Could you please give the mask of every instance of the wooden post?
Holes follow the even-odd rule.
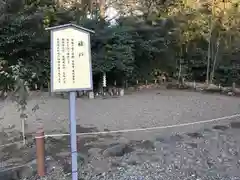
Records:
[[[26,141],[25,132],[25,118],[22,118],[21,120],[22,132],[23,144],[26,145]]]
[[[194,88],[195,90],[196,88],[196,83],[194,79],[194,86],[193,84]]]
[[[48,90],[49,96],[52,96],[51,88],[51,84],[49,80],[48,83]]]
[[[128,80],[126,80],[125,83],[125,87],[127,90],[128,86]]]
[[[38,130],[36,138],[36,148],[37,164],[37,171],[39,176],[41,177],[45,176],[45,141],[44,132],[42,128]]]
[[[234,91],[236,87],[236,83],[234,81],[232,84],[232,88]]]

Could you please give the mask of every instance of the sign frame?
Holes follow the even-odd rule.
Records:
[[[46,30],[51,30],[50,35],[51,47],[50,51],[51,71],[50,81],[51,85],[51,92],[71,92],[75,91],[92,90],[93,88],[93,84],[92,65],[91,48],[90,37],[90,33],[95,33],[95,32],[89,29],[84,28],[80,26],[73,24],[66,24],[64,25],[57,26],[46,28]],[[89,56],[89,62],[90,80],[90,87],[88,88],[68,88],[54,89],[54,76],[55,78],[54,71],[54,67],[56,66],[56,62],[54,62],[54,54],[53,49],[57,47],[54,47],[54,42],[53,35],[55,31],[60,30],[64,30],[68,28],[72,28],[73,29],[81,32],[87,34],[88,38],[88,50],[87,52]],[[76,77],[76,81],[78,78],[82,78],[80,77]]]

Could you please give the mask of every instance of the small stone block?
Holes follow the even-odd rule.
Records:
[[[92,92],[93,91],[89,92],[88,96],[89,94],[89,99],[94,99],[94,93]]]
[[[124,89],[120,89],[120,96],[124,96]]]

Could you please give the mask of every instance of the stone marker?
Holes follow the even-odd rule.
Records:
[[[120,96],[124,96],[124,89],[120,89]]]
[[[94,94],[91,90],[91,92],[89,92],[88,97],[89,95],[89,99],[94,99]]]

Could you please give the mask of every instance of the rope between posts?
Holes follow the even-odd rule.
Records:
[[[240,117],[240,114],[234,114],[236,115],[227,116],[206,120],[201,121],[197,122],[186,123],[171,125],[155,127],[146,128],[130,129],[123,130],[109,131],[97,132],[81,133],[77,133],[77,135],[93,135],[106,134],[117,133],[128,132],[145,131],[155,130],[159,129],[163,129],[179,127],[187,126],[192,125],[208,123],[216,121],[226,120],[228,119]],[[71,134],[49,134],[47,135],[34,137],[37,138],[41,138],[65,136],[69,136]],[[19,168],[26,166],[28,166],[28,164],[23,164],[23,165],[7,168],[1,171],[0,172],[3,172]],[[10,143],[2,145],[0,145],[0,147],[8,146],[13,144],[20,143],[23,141],[18,141],[16,142]]]
[[[13,144],[22,143],[23,143],[23,140],[19,141],[14,142],[1,145],[0,144],[0,148],[13,145]]]
[[[27,163],[22,165],[11,167],[12,168],[7,168],[3,170],[0,171],[0,173],[6,172],[9,171],[20,168],[27,166],[29,166],[29,163]]]
[[[14,144],[23,143],[24,145],[24,139],[20,139],[19,141],[10,142],[5,144],[0,145],[0,148],[13,145]],[[15,138],[20,136],[12,136],[14,137],[9,137],[11,138]]]
[[[195,122],[186,123],[171,125],[155,127],[143,128],[129,129],[123,130],[107,131],[97,132],[81,133],[77,133],[77,136],[96,135],[107,134],[123,133],[126,132],[148,131],[162,129],[173,128],[187,126],[200,124],[209,123],[211,122],[225,120],[233,118],[240,117],[240,114],[236,114],[234,115],[226,116],[212,119]],[[70,136],[70,134],[68,133],[64,134],[47,134],[43,136],[36,136],[35,138],[37,139],[42,138],[53,137],[57,137]]]

